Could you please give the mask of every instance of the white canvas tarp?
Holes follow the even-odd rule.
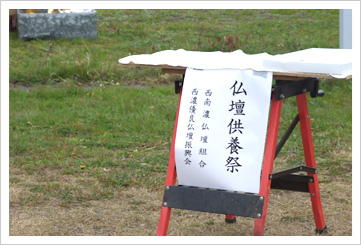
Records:
[[[259,71],[281,72],[290,73],[294,72],[301,73],[307,73],[326,74],[336,78],[345,78],[352,75],[352,50],[348,49],[331,49],[313,48],[284,54],[274,55],[270,55],[266,53],[254,54],[247,54],[240,50],[232,52],[222,52],[218,51],[214,52],[187,51],[182,49],[176,50],[168,50],[157,52],[153,54],[132,55],[119,60],[120,63],[126,65],[132,64],[137,65],[162,66],[179,67],[201,69],[249,69]]]

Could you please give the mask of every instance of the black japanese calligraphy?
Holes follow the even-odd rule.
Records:
[[[192,132],[188,132],[186,135],[186,139],[187,138],[190,140],[194,139],[193,138],[193,133]]]
[[[237,86],[238,82],[237,79],[234,84],[230,89],[233,89],[233,96],[237,94],[244,93],[246,96],[247,94],[247,93],[245,89],[241,87],[243,86],[243,82],[240,82],[239,86],[238,84]]]
[[[208,125],[205,123],[203,123],[201,127],[203,131],[204,130],[209,130]]]
[[[237,167],[241,167],[243,165],[241,165],[237,162],[239,158],[237,157],[228,157],[227,162],[227,164],[225,166],[227,167],[227,171],[231,171],[229,172],[233,173],[235,169],[238,173],[238,171]]]
[[[194,122],[194,114],[191,114],[189,120],[189,122]]]
[[[226,149],[230,148],[230,154],[236,153],[237,154],[238,154],[238,150],[240,149],[244,149],[240,146],[239,147],[240,142],[238,141],[238,137],[233,138],[232,136],[230,143],[228,143],[229,145]]]
[[[209,110],[205,110],[203,113],[203,117],[206,118],[210,118],[210,114],[209,116],[210,112]]]
[[[198,95],[198,89],[196,88],[192,90],[192,95]]]
[[[193,104],[197,104],[197,97],[192,97],[191,102],[189,103]]]
[[[238,102],[234,102],[232,99],[231,109],[228,110],[230,111],[235,110],[235,114],[233,115],[246,115],[243,112],[245,104],[245,102],[240,100]]]
[[[210,106],[211,104],[211,100],[208,98],[207,97],[205,101],[204,102],[205,107],[206,106]]]
[[[192,141],[186,141],[185,146],[185,148],[192,148]]]
[[[240,119],[237,120],[231,119],[231,122],[229,123],[227,127],[229,127],[229,134],[232,134],[238,131],[239,132],[242,134],[242,130],[244,129],[243,124],[242,124]]]
[[[194,130],[193,124],[189,123],[191,124],[188,124],[188,130]]]
[[[199,166],[203,168],[206,164],[202,159],[199,164]]]
[[[192,153],[191,154],[191,150],[185,150],[184,156],[187,157],[187,156],[191,157]]]
[[[195,124],[195,116],[197,107],[197,102],[198,96],[197,98],[198,93],[198,89],[194,88],[191,93],[192,94],[190,102],[189,113],[189,124],[187,125],[187,129],[188,131],[186,135],[185,149],[184,153],[184,157],[187,157],[184,161],[186,165],[191,165],[191,160],[192,152],[190,149],[194,148],[193,147],[192,145],[193,141],[193,132],[190,132],[195,130],[194,126]]]
[[[199,155],[207,155],[207,149],[205,148],[200,148],[199,153]]]
[[[199,140],[203,143],[209,143],[207,142],[208,136],[201,136],[201,140]]]
[[[235,117],[231,118],[231,120],[227,126],[229,129],[229,135],[238,134],[243,134],[244,127],[239,116],[245,116],[244,110],[246,102],[238,98],[240,96],[246,96],[247,92],[243,86],[243,82],[238,82],[237,79],[230,88],[232,91],[232,96],[236,95],[238,100],[232,100],[230,105],[230,109],[227,111],[233,112]],[[230,171],[231,173],[238,172],[237,168],[243,166],[238,163],[239,157],[234,157],[233,154],[239,154],[239,150],[244,148],[240,146],[239,137],[231,137],[230,142],[226,148],[230,150],[230,155],[226,161],[227,163],[225,166],[227,167],[227,171]]]
[[[205,132],[200,136],[197,135],[197,129],[209,130],[209,124],[204,121],[198,121],[202,115],[203,120],[211,119],[211,103],[212,93],[211,89],[204,89],[193,88],[189,96],[190,100],[189,104],[188,115],[189,116],[187,128],[186,139],[184,147],[184,162],[186,165],[190,165],[195,156],[192,157],[192,148],[196,148],[199,143],[193,141],[195,136],[200,137],[200,143],[203,144],[201,148],[199,148],[198,157],[202,158],[207,156],[207,147],[203,147],[208,145],[209,136]],[[202,167],[206,166],[205,159],[200,159],[199,166]],[[200,115],[197,118],[196,112],[200,111]],[[204,101],[203,105],[198,101]]]

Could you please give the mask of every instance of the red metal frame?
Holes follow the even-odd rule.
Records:
[[[282,100],[275,100],[275,94],[273,94],[271,104],[265,149],[262,169],[259,195],[264,197],[263,213],[261,218],[255,218],[254,235],[257,236],[264,235],[264,230],[267,213],[268,204],[271,185],[271,180],[269,177],[273,170],[279,125],[282,106]],[[307,97],[305,93],[296,96],[301,132],[305,159],[306,167],[316,168],[309,113],[308,115]],[[313,177],[314,181],[309,183],[309,188],[315,223],[317,230],[322,230],[326,228],[321,202],[319,186],[317,172],[316,174],[308,173],[308,175]],[[174,185],[176,182],[175,151],[174,150],[178,121],[180,102],[181,104],[181,92],[180,95],[177,111],[170,154],[166,179],[165,186]],[[156,235],[159,236],[165,236],[167,233],[171,210],[171,208],[165,207],[162,206],[160,219]],[[232,220],[236,217],[233,215],[226,215],[226,219]]]
[[[276,148],[277,144],[277,140],[280,117],[282,105],[282,100],[276,101],[275,94],[273,94],[271,103],[271,107],[268,126],[264,157],[261,176],[260,189],[259,195],[264,196],[264,200],[263,213],[261,218],[256,218],[254,228],[254,236],[260,236],[264,234],[264,228],[266,219],[268,203],[271,186],[271,181],[269,178],[269,174],[271,174],[273,170],[273,166],[275,155]]]
[[[230,222],[231,223],[235,221],[236,216],[234,215],[226,215],[225,217],[226,221]]]
[[[176,182],[176,177],[177,175],[176,171],[175,158],[175,144],[178,121],[180,105],[181,101],[182,90],[181,88],[180,93],[179,100],[177,110],[174,127],[172,141],[170,152],[166,179],[164,188],[167,186],[171,186],[175,184]],[[162,206],[160,218],[157,231],[156,234],[158,236],[166,236],[168,228],[171,211],[171,208]]]
[[[308,111],[307,98],[306,93],[296,96],[299,117],[304,153],[306,166],[316,169],[316,165],[312,138],[310,122],[310,117]],[[322,230],[326,228],[324,217],[321,201],[319,186],[318,178],[317,173],[314,174],[308,173],[309,176],[313,176],[315,182],[310,182],[309,185],[310,194],[313,211],[316,228],[318,230]]]
[[[273,169],[275,155],[275,151],[277,144],[277,139],[280,115],[281,112],[282,100],[276,101],[274,95],[273,97],[271,107],[265,151],[263,163],[259,195],[265,197],[262,218],[255,218],[254,235],[257,236],[264,235],[264,228],[266,219],[269,196],[271,183],[271,179],[269,179],[269,174],[271,174]],[[307,97],[306,93],[304,93],[296,96],[302,139],[306,166],[316,169],[316,165],[314,152],[310,122],[310,117],[308,112]],[[323,230],[326,228],[320,195],[319,185],[317,173],[313,174],[308,172],[308,175],[314,177],[314,182],[309,182],[309,188],[311,200],[316,228],[316,230]]]

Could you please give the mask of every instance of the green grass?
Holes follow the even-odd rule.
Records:
[[[37,83],[50,84],[66,81],[77,83],[130,84],[156,84],[161,71],[155,69],[122,67],[118,63],[118,59],[133,54],[151,53],[163,50],[176,49],[207,51],[233,51],[239,49],[251,54],[265,52],[272,54],[276,54],[317,47],[324,48],[338,48],[339,23],[338,10],[97,10],[98,22],[98,37],[94,39],[31,40],[26,42],[18,40],[16,32],[10,33],[10,83],[33,84]],[[50,45],[53,47],[51,52]]]
[[[97,178],[104,184],[120,186],[129,184],[132,179],[142,178],[143,172],[164,172],[166,168],[164,164],[168,157],[165,149],[169,148],[177,103],[177,97],[173,92],[173,87],[163,85],[156,88],[136,88],[115,86],[110,88],[91,88],[87,89],[73,88],[41,88],[28,91],[20,89],[10,91],[10,146],[11,166],[20,167],[30,175],[48,168],[60,171],[61,174],[69,174],[76,175],[84,173]],[[85,165],[84,170],[79,167]],[[102,171],[107,168],[111,171]]]
[[[40,193],[45,199],[50,197],[57,198],[64,204],[114,197],[112,189],[126,188],[130,186],[146,186],[150,188],[161,188],[165,178],[172,132],[178,98],[171,85],[142,88],[112,86],[104,88],[95,87],[83,89],[77,87],[67,88],[42,87],[28,90],[10,89],[10,168],[22,174],[11,175],[11,185],[28,187],[31,194],[21,202],[30,205],[38,205]],[[323,98],[308,98],[316,157],[319,170],[331,178],[346,178],[350,171],[351,163],[350,155],[352,138],[351,109],[351,81],[341,81],[328,80],[320,83],[326,94]],[[284,168],[293,166],[304,165],[299,126],[295,130],[277,158],[276,166]],[[294,97],[284,101],[279,135],[281,136],[296,113]],[[61,181],[62,176],[72,176],[78,180],[72,184]],[[35,178],[36,183],[28,184],[24,176]],[[338,153],[330,158],[332,152]]]

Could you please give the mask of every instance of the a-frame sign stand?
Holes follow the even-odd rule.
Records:
[[[176,117],[165,185],[164,190],[164,195],[159,223],[156,236],[166,236],[172,207],[174,208],[184,209],[223,214],[226,214],[226,222],[231,223],[235,222],[235,216],[251,217],[255,218],[254,235],[264,235],[264,229],[266,220],[270,189],[277,189],[294,191],[309,192],[311,200],[315,224],[316,228],[315,231],[320,234],[326,231],[326,227],[321,202],[318,178],[316,170],[316,166],[307,101],[306,93],[310,92],[312,98],[323,95],[323,91],[318,90],[318,79],[312,78],[308,78],[297,81],[289,80],[276,80],[276,84],[272,88],[272,95],[265,149],[260,184],[260,190],[258,195],[254,194],[230,191],[176,185],[176,179],[175,150],[174,150],[180,104],[181,100],[181,89],[182,81],[176,81],[176,93],[180,93],[180,97]],[[306,166],[299,166],[279,172],[272,172],[275,158],[299,121],[301,132]],[[282,104],[282,100],[294,96],[296,97],[298,112],[293,121],[277,145],[277,140]],[[301,171],[307,173],[307,175],[294,174]]]

